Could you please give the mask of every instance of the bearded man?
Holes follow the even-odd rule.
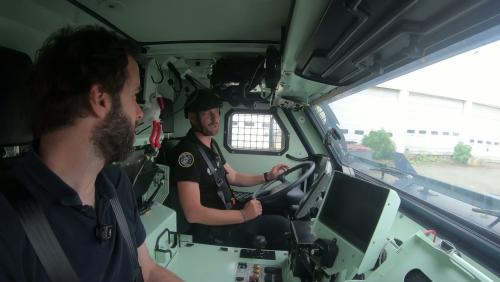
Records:
[[[192,224],[193,240],[200,243],[217,244],[240,247],[253,247],[253,241],[256,236],[261,235],[267,239],[267,249],[287,250],[287,243],[286,234],[289,230],[289,222],[284,216],[273,214],[265,214],[261,202],[255,198],[242,203],[237,202],[232,195],[230,185],[236,185],[242,187],[248,187],[264,183],[275,179],[289,167],[284,164],[278,164],[269,171],[262,174],[250,174],[237,171],[226,162],[217,143],[213,138],[219,131],[222,100],[214,90],[208,89],[195,90],[187,99],[184,108],[185,117],[189,119],[191,128],[187,134],[172,151],[170,158],[170,163],[172,167],[172,174],[177,190],[172,191],[176,194],[182,210],[178,210],[188,223]]]
[[[76,28],[64,28],[48,38],[38,53],[34,66],[32,94],[36,106],[33,127],[36,140],[32,148],[13,170],[12,174],[20,184],[19,190],[24,187],[42,209],[55,236],[76,276],[72,281],[180,281],[175,275],[158,265],[150,258],[145,241],[145,231],[139,217],[130,182],[123,170],[111,163],[124,160],[133,149],[136,123],[144,116],[135,99],[141,88],[137,61],[138,49],[133,43],[101,27],[88,26]],[[17,213],[4,196],[0,192],[0,218],[2,226],[0,233],[0,281],[50,281],[62,267],[50,270],[43,268],[47,265],[25,234]],[[127,225],[118,224],[113,199],[118,199]],[[102,226],[108,226],[106,237],[98,236]]]

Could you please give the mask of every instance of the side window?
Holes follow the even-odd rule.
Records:
[[[397,189],[458,217],[477,227],[482,234],[495,234],[494,240],[500,239],[500,223],[498,215],[488,211],[497,211],[500,204],[500,148],[496,145],[500,140],[500,100],[496,94],[500,89],[496,79],[498,75],[489,70],[497,66],[495,59],[500,50],[500,41],[475,49],[359,92],[330,101],[325,101],[320,105],[327,115],[332,114],[338,121],[339,127],[355,133],[345,136],[347,152],[339,157],[344,164],[387,183]]]
[[[227,113],[225,127],[224,145],[229,152],[244,153],[280,155],[286,151],[288,147],[288,133],[276,114],[269,111],[257,111],[235,110]]]

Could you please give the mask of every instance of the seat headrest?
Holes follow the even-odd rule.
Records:
[[[173,155],[173,153],[172,155],[173,150],[181,140],[183,138],[173,138],[171,139],[164,139],[159,154],[157,158],[157,162],[166,165],[171,166],[177,161],[172,159]]]
[[[28,87],[28,81],[31,69],[33,64],[29,56],[23,53],[0,46],[0,141],[0,147],[27,144],[31,142],[33,138],[31,123],[32,100],[29,96]]]

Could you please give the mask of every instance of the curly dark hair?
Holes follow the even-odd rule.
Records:
[[[32,96],[35,100],[35,108],[33,114],[33,133],[38,137],[46,133],[72,125],[76,118],[88,116],[90,108],[89,92],[92,85],[99,84],[112,96],[113,101],[119,100],[118,95],[128,77],[127,67],[128,63],[128,55],[137,60],[140,48],[132,41],[121,37],[105,28],[96,26],[85,26],[81,27],[64,27],[49,37],[37,54],[31,83]]]

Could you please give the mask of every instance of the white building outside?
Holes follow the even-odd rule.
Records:
[[[391,133],[397,151],[403,153],[439,155],[451,155],[456,144],[462,142],[472,147],[472,157],[478,159],[500,162],[500,84],[500,43],[496,42],[433,65],[340,100],[333,102],[330,106],[338,119],[347,141],[361,143],[362,138],[372,130],[383,129]]]

